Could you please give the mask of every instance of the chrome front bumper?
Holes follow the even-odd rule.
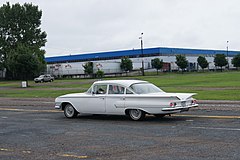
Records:
[[[55,102],[55,109],[61,109],[61,103],[59,102]]]

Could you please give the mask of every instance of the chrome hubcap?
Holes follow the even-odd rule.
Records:
[[[66,113],[68,117],[72,117],[74,113],[74,110],[72,106],[66,106],[67,108],[66,109]]]
[[[141,116],[141,111],[137,109],[133,110],[131,110],[130,113],[131,117],[135,119],[139,119]]]

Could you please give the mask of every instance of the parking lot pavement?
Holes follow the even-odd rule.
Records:
[[[29,105],[0,105],[0,159],[6,160],[11,159],[28,159],[58,159],[62,160],[73,159],[115,159],[120,160],[127,159],[178,159],[192,159],[196,160],[209,159],[239,159],[240,155],[239,149],[240,145],[240,112],[236,106],[234,111],[232,108],[228,110],[215,109],[211,109],[210,105],[203,105],[196,109],[169,117],[169,116],[161,119],[151,116],[147,116],[146,120],[138,122],[132,121],[124,116],[94,116],[88,115],[80,116],[75,119],[69,119],[65,118],[62,112],[57,110],[53,110],[50,103],[42,106],[38,105],[33,105],[25,103]]]

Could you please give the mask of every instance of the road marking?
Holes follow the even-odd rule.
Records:
[[[90,157],[84,155],[84,156],[75,155],[71,154],[56,154],[57,156],[64,157],[74,158],[81,159],[86,159]],[[10,152],[11,154],[17,151],[18,150],[14,150],[5,148],[0,148],[0,151],[6,152]],[[25,154],[31,154],[33,153],[29,150],[21,150],[23,151],[19,151]]]
[[[4,148],[0,148],[0,151],[11,152],[15,152],[17,150],[8,149]],[[20,152],[24,153],[31,154],[31,151],[27,150],[24,150]]]
[[[36,110],[26,109],[22,109],[8,108],[0,108],[1,111],[11,111],[26,112],[51,112],[49,113],[56,112],[60,112],[62,111],[54,110]]]
[[[193,122],[195,120],[186,120],[186,122]]]
[[[0,117],[3,119],[7,119],[9,117]]]
[[[22,153],[31,154],[31,151],[22,151]]]
[[[11,151],[8,149],[4,148],[0,148],[0,151]]]
[[[200,129],[213,130],[221,130],[234,131],[240,131],[240,129],[236,128],[220,128],[206,127],[191,127],[189,128],[196,129]]]
[[[200,118],[207,118],[222,119],[240,119],[240,116],[221,116],[207,115],[186,115],[188,114],[184,115],[182,114],[180,115],[173,115],[171,116],[180,117],[185,117]]]
[[[57,154],[58,156],[65,157],[69,157],[81,159],[86,159],[90,157],[86,156],[81,156],[68,154]]]

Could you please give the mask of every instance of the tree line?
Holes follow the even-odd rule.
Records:
[[[228,61],[225,55],[223,54],[216,54],[214,58],[214,64],[216,67],[220,67],[222,72],[222,68],[226,65],[229,70],[229,66]],[[181,55],[177,55],[176,58],[177,59],[176,63],[182,70],[187,68],[188,64],[188,62],[185,56]],[[209,66],[209,62],[207,60],[204,56],[199,56],[197,59],[198,64],[202,69],[203,70]],[[240,66],[240,54],[237,55],[233,57],[232,62],[233,66],[237,68],[237,70]]]
[[[214,64],[216,67],[220,67],[222,72],[223,67],[229,65],[225,55],[223,54],[216,54],[214,58]],[[186,69],[187,69],[189,63],[185,55],[176,55],[176,60],[175,62],[177,65],[182,71],[182,72]],[[127,57],[125,57],[121,59],[121,69],[126,72],[131,71],[132,69],[132,60]],[[159,58],[155,58],[151,60],[151,63],[152,67],[156,69],[158,75],[159,70],[160,70],[163,68],[164,62]],[[209,62],[207,60],[204,56],[200,56],[197,58],[197,62],[198,64],[202,69],[203,70],[209,66]],[[240,54],[239,54],[235,56],[234,56],[231,62],[232,62],[233,66],[237,68],[237,69],[240,68]]]

